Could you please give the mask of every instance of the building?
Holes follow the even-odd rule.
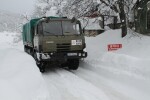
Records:
[[[103,31],[104,33],[104,29],[105,28],[101,27],[100,22],[100,17],[96,17],[92,18],[88,17],[82,17],[80,20],[82,24],[82,27],[84,27],[84,32],[86,36],[95,36],[101,34]]]
[[[141,34],[150,35],[150,0],[138,0],[133,8],[134,14],[134,21],[135,31],[141,33]]]
[[[84,32],[86,36],[95,36],[100,34],[105,31],[104,30],[103,16],[96,12],[91,12],[93,13],[89,12],[85,14],[83,18],[82,16],[79,20],[81,21],[82,27],[84,27],[85,31],[86,32]]]

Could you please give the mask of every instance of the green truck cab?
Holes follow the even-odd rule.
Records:
[[[28,53],[33,56],[36,61],[36,63],[39,68],[41,72],[45,72],[45,66],[49,63],[54,62],[60,65],[62,66],[60,67],[66,67],[70,69],[75,70],[78,68],[79,64],[79,60],[82,58],[86,58],[87,56],[87,52],[85,51],[86,45],[84,35],[81,26],[80,21],[76,20],[75,18],[71,19],[70,19],[63,17],[42,17],[44,18],[39,18],[30,20],[30,22],[25,24],[23,27],[23,31],[22,35],[23,37],[24,51]]]

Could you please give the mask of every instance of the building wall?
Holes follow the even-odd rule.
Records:
[[[88,37],[92,36],[96,36],[104,32],[104,30],[85,30],[85,36],[89,36]]]
[[[150,32],[150,26],[149,28],[150,22],[150,12],[149,14],[150,10],[150,0],[142,0],[136,7],[134,10],[134,14],[135,18],[134,16],[135,20],[135,28],[136,32],[138,32],[142,34],[149,34]]]

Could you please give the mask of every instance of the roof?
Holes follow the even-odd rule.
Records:
[[[103,28],[101,28],[99,24],[100,18],[100,17],[91,18],[89,17],[83,17],[79,19],[81,21],[82,27],[85,27],[85,30],[103,30]]]
[[[84,17],[95,18],[96,17],[103,16],[99,13],[101,12],[96,11],[94,12],[86,12],[88,13],[84,14]]]

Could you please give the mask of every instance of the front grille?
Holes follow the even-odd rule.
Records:
[[[71,44],[69,43],[64,43],[60,44],[57,44],[57,52],[61,52],[70,51],[71,47]]]

